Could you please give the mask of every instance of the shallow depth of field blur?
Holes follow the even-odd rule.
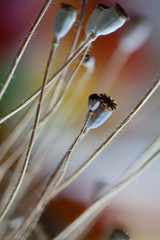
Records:
[[[43,147],[49,147],[42,164],[40,173],[34,179],[33,186],[43,179],[50,171],[55,169],[56,165],[78,134],[84,122],[85,115],[88,110],[87,101],[88,96],[93,93],[105,93],[115,99],[118,105],[118,110],[113,113],[109,120],[97,129],[91,131],[73,153],[67,174],[69,176],[77,167],[81,165],[127,115],[134,107],[152,85],[159,72],[160,60],[160,18],[159,14],[160,4],[159,0],[150,1],[146,0],[118,0],[131,17],[137,14],[147,17],[153,27],[151,36],[142,47],[131,55],[122,70],[113,84],[108,84],[107,73],[102,77],[105,67],[115,50],[128,22],[121,29],[108,36],[100,37],[91,45],[90,52],[95,58],[95,69],[84,90],[83,96],[73,99],[72,95],[80,81],[84,81],[83,76],[86,68],[81,67],[68,92],[67,96],[54,116],[50,121],[40,137],[43,137]],[[95,200],[96,193],[102,185],[105,191],[113,186],[125,170],[154,139],[159,135],[160,129],[160,97],[159,89],[138,114],[114,140],[95,160],[83,174],[52,201],[51,201],[40,220],[51,237],[61,231],[78,216]],[[156,240],[160,239],[159,221],[160,217],[160,191],[159,187],[160,175],[160,165],[158,161],[113,199],[85,238],[87,240],[95,240],[104,239],[110,229],[116,227],[120,227],[128,231],[134,240]],[[53,34],[52,28],[55,12],[59,7],[60,1],[53,2],[36,31],[28,46],[9,86],[0,104],[0,117],[4,115],[21,103],[41,85]],[[0,81],[1,87],[11,64],[20,46],[43,4],[44,0],[2,0],[0,10]],[[73,38],[76,26],[74,26],[66,37],[60,41],[52,69],[53,74],[64,61]],[[25,111],[20,112],[0,126],[0,140],[1,144]],[[98,1],[94,0],[88,0],[81,36],[82,41],[85,23]],[[31,195],[24,202],[24,206],[28,208],[34,206],[34,201],[37,197],[37,191],[32,188]],[[71,4],[79,10],[81,6],[80,1],[66,0],[63,2]],[[68,115],[68,109],[77,100],[76,108]],[[112,6],[114,2],[101,0],[102,3]],[[24,209],[22,204],[19,209]],[[70,105],[67,104],[70,97]]]

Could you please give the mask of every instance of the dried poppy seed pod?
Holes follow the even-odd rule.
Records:
[[[124,231],[120,229],[115,229],[107,239],[108,240],[132,240],[127,232]]]
[[[132,17],[131,21],[129,23],[125,29],[124,33],[120,41],[119,48],[123,51],[130,54],[137,50],[147,41],[150,36],[152,31],[152,27],[150,23],[147,19],[140,17]]]
[[[117,105],[114,100],[109,97],[108,96],[104,94],[100,94],[99,97],[100,103],[98,107],[94,110],[92,112],[92,106],[86,116],[86,121],[89,117],[89,120],[86,126],[86,130],[88,130],[96,128],[103,124],[111,115],[113,111],[113,110],[117,108]],[[92,94],[89,98],[93,95],[98,95],[96,94]],[[90,115],[90,117],[88,116]],[[89,102],[90,104],[90,101]]]
[[[76,9],[70,5],[69,4],[61,3],[61,5],[57,12],[56,13],[53,25],[53,29],[55,40],[58,41],[68,33],[68,32],[71,28],[76,19],[77,15],[77,9]]]
[[[95,63],[95,58],[93,56],[88,53],[85,55],[85,57],[82,64],[84,64],[82,65],[89,69],[94,69]]]
[[[108,6],[101,4],[97,4],[97,6],[89,18],[85,30],[86,39],[87,38],[91,35],[94,40],[99,36],[102,35],[106,35],[111,33],[115,31],[119,28],[125,23],[128,18],[128,16],[121,6],[118,4],[115,5],[115,7],[109,8]]]
[[[100,103],[100,99],[98,95],[97,94],[93,94],[89,96],[88,101],[88,105],[89,109],[93,111],[97,109],[99,107]]]

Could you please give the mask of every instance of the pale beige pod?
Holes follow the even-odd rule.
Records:
[[[86,115],[86,122],[89,117],[89,120],[86,126],[86,130],[88,131],[88,130],[96,128],[103,124],[112,114],[113,110],[117,109],[117,105],[115,101],[105,94],[99,94],[101,95],[93,94],[89,96],[88,103],[89,109],[90,109]]]
[[[56,41],[58,41],[67,34],[76,20],[77,14],[77,9],[68,4],[62,3],[61,4],[61,5],[57,12],[56,13],[54,21],[53,26],[54,37]]]
[[[86,25],[85,32],[86,39],[90,37],[91,36],[95,39],[101,35],[107,35],[115,31],[119,28],[128,20],[128,16],[122,7],[118,4],[114,5],[116,6],[114,7],[109,8],[109,7],[103,4],[97,4],[97,6],[92,13],[88,20]]]

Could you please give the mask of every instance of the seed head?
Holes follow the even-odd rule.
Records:
[[[109,96],[108,96],[105,94],[100,94],[100,99],[102,103],[106,106],[108,110],[113,111],[115,109],[116,111],[117,107],[117,103],[114,101],[116,100],[114,100]]]
[[[116,6],[114,7],[109,8],[109,7],[103,4],[97,4],[97,6],[89,18],[86,26],[85,31],[86,38],[89,38],[87,37],[92,36],[95,40],[98,36],[102,35],[106,35],[111,33],[115,31],[119,28],[125,23],[128,18],[128,16],[122,7],[118,4],[114,5]]]
[[[87,124],[86,129],[88,130],[99,127],[101,125],[110,117],[113,111],[113,110],[117,108],[117,105],[114,100],[113,100],[109,97],[107,95],[103,94],[98,95],[94,93],[95,94],[90,95],[88,99],[88,105],[90,110],[89,111],[86,116],[86,120],[87,120],[89,115],[90,115],[90,118]],[[90,114],[91,112],[91,116]]]
[[[100,98],[97,94],[93,94],[89,96],[88,101],[88,105],[89,109],[93,111],[97,109],[99,107],[100,103]]]
[[[77,15],[77,9],[76,9],[70,5],[69,4],[61,3],[61,5],[57,12],[56,13],[53,25],[53,29],[55,40],[59,41],[60,39],[66,35],[71,28],[76,19]]]

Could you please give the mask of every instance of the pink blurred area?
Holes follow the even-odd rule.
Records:
[[[104,68],[112,55],[128,23],[123,28],[108,36],[98,38],[89,51],[95,56],[96,64],[94,75],[87,86],[86,95],[93,92],[104,93],[111,95],[117,101],[119,108],[107,122],[101,127],[91,132],[82,145],[76,149],[73,155],[73,162],[68,175],[87,158],[127,115],[134,107],[152,85],[157,76],[159,70],[160,50],[160,33],[159,29],[160,17],[159,13],[160,5],[160,1],[138,0],[130,1],[120,0],[119,3],[126,9],[131,19],[133,15],[138,14],[147,17],[153,27],[151,36],[141,49],[132,54],[125,65],[113,86],[108,89],[106,80],[101,78]],[[158,136],[160,131],[159,122],[160,117],[159,94],[159,90],[135,118],[95,161],[73,184],[63,191],[61,197],[63,200],[58,209],[64,208],[65,202],[74,202],[75,206],[80,210],[75,217],[92,202],[96,187],[98,182],[103,182],[108,190],[117,181],[125,170],[148,145]],[[104,236],[110,229],[119,226],[125,228],[131,235],[134,240],[156,240],[160,239],[160,230],[159,226],[160,210],[160,204],[159,175],[160,167],[158,161],[153,166],[118,195],[107,207],[97,224],[95,228],[86,239],[96,240],[105,239]],[[53,2],[33,37],[15,74],[15,77],[8,89],[0,106],[1,110],[1,115],[3,115],[19,104],[41,85],[46,62],[49,51],[51,41],[53,37],[52,26],[56,9],[59,7],[59,2]],[[30,1],[22,0],[1,0],[0,15],[0,44],[1,82],[4,78],[21,44],[42,6],[45,1],[39,0]],[[58,115],[53,124],[47,128],[54,128],[57,138],[49,152],[46,170],[46,173],[52,164],[52,156],[54,151],[54,155],[60,158],[72,142],[74,138],[83,124],[84,117],[87,110],[87,97],[84,98],[79,106],[80,113],[76,110],[77,117],[71,116],[71,120],[67,122],[63,119],[65,115],[65,108],[61,107]],[[59,67],[64,60],[74,35],[75,27],[73,27],[71,33],[62,41],[57,53],[56,61],[52,69],[52,73]],[[92,0],[88,0],[86,8],[85,23],[98,1]],[[11,120],[0,130],[2,138],[8,134],[8,129],[12,129],[12,122]],[[69,223],[71,218],[66,216],[65,210],[59,216],[62,226]],[[64,1],[79,9],[81,5],[79,1]],[[48,214],[52,208],[53,213],[53,217],[56,211],[52,205],[54,205],[54,200],[48,210]],[[69,89],[71,95],[76,85],[76,80]],[[100,2],[109,5],[114,5],[112,1],[102,1]],[[85,25],[83,25],[81,39],[82,39]],[[97,235],[94,231],[98,228]],[[72,209],[70,215],[73,216]]]

